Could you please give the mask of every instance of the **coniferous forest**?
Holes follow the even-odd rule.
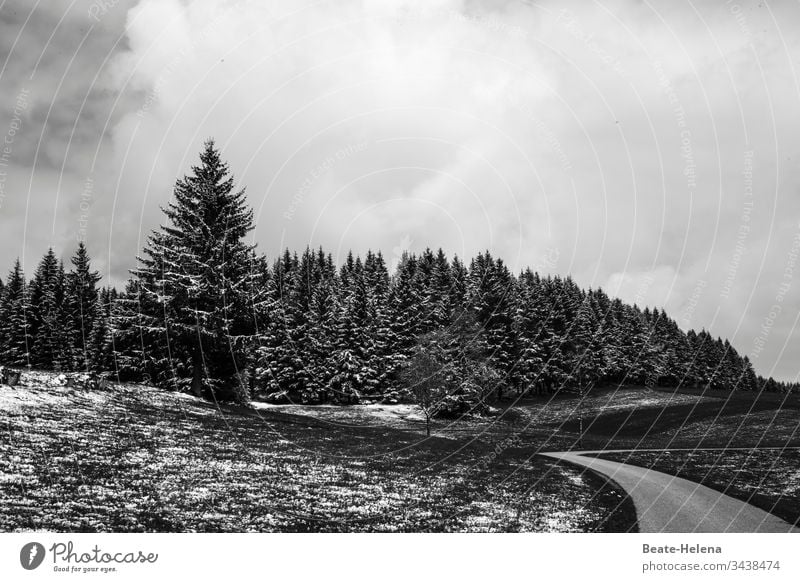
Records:
[[[482,410],[495,401],[532,392],[585,391],[604,383],[757,391],[797,391],[799,386],[757,376],[747,356],[740,355],[729,342],[703,331],[682,331],[666,312],[627,304],[597,289],[581,290],[570,277],[543,276],[528,269],[516,274],[487,251],[470,258],[449,257],[441,250],[403,255],[395,271],[390,273],[382,253],[348,254],[340,266],[320,247],[268,258],[246,241],[255,224],[243,190],[237,188],[213,141],[208,141],[191,173],[177,182],[162,225],[150,235],[123,291],[100,285],[101,277],[92,267],[87,247],[81,242],[66,267],[49,248],[28,280],[18,259],[0,288],[0,363],[9,367],[104,374],[120,381],[145,382],[214,400],[246,403],[251,397],[277,403],[336,404],[415,401],[432,415]]]

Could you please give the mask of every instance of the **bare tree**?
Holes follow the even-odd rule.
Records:
[[[408,364],[403,371],[405,383],[409,386],[415,402],[420,408],[425,416],[427,437],[431,435],[431,419],[444,408],[449,393],[447,388],[446,373],[439,358],[429,349],[431,345],[418,345]]]
[[[430,436],[430,423],[432,418],[438,415],[457,415],[467,413],[480,413],[487,409],[486,398],[501,381],[496,372],[488,363],[480,328],[467,314],[458,314],[447,328],[430,332],[418,338],[416,346],[402,371],[403,381],[409,392],[426,417],[426,432]]]

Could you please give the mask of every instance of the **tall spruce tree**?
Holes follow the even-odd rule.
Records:
[[[85,367],[94,372],[110,371],[113,367],[113,343],[109,324],[113,302],[113,291],[109,288],[104,288],[98,295],[98,299],[95,303],[92,319],[92,327],[89,333],[86,349],[87,358],[85,362]]]
[[[254,335],[253,317],[248,307],[247,291],[253,247],[242,240],[253,228],[253,212],[246,206],[244,190],[234,191],[234,182],[213,141],[209,139],[200,155],[200,165],[192,167],[192,174],[177,181],[174,190],[174,200],[163,210],[169,222],[150,235],[138,268],[132,271],[138,280],[141,312],[134,320],[142,335],[160,344],[159,358],[172,369],[173,378],[179,386],[188,385],[194,394],[222,400],[245,400],[242,372],[247,348]]]
[[[498,400],[502,398],[504,385],[517,385],[519,369],[517,367],[519,348],[514,329],[516,306],[516,298],[515,279],[501,260],[495,260],[487,250],[473,260],[470,266],[468,300],[477,321],[484,331],[490,356],[491,365],[503,376],[503,380],[496,385],[496,396]]]
[[[91,368],[90,348],[92,332],[97,314],[98,291],[97,286],[100,279],[99,272],[91,270],[90,259],[85,244],[81,241],[71,261],[73,268],[66,277],[66,286],[65,309],[70,327],[71,338],[72,368],[80,370],[87,370]]]
[[[39,263],[30,286],[31,342],[31,365],[44,369],[71,369],[69,342],[71,327],[69,319],[64,316],[65,278],[63,265],[57,258],[51,247]]]
[[[126,381],[146,381],[153,378],[153,371],[145,345],[145,335],[143,331],[143,312],[153,312],[157,306],[154,300],[148,307],[142,309],[142,302],[148,297],[139,293],[139,280],[131,277],[126,283],[124,291],[120,293],[112,303],[109,323],[114,369],[119,379]]]
[[[16,259],[14,266],[9,274],[0,305],[0,356],[5,364],[15,366],[29,365],[29,344],[28,301],[25,277],[19,259]]]
[[[522,391],[529,390],[535,390],[540,393],[544,387],[544,350],[543,346],[545,342],[547,313],[544,302],[541,296],[541,281],[538,275],[527,268],[520,276],[518,280],[518,300],[515,326],[521,348],[519,360],[519,374]]]

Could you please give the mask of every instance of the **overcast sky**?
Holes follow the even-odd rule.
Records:
[[[105,279],[121,285],[147,233],[158,225],[176,179],[190,170],[205,139],[214,137],[256,212],[258,247],[272,258],[282,249],[322,245],[338,259],[348,250],[380,249],[391,264],[402,251],[441,247],[464,258],[488,248],[516,270],[529,266],[546,273],[570,275],[583,287],[600,287],[636,304],[665,307],[683,328],[709,329],[751,357],[759,373],[796,381],[800,366],[800,84],[798,80],[800,4],[792,1],[563,2],[448,0],[390,1],[123,0],[55,2],[0,0],[0,227],[3,272],[19,254],[29,275],[49,245],[66,260],[83,237]]]

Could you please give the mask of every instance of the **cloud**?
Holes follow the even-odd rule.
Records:
[[[143,0],[115,6],[80,46],[88,2],[69,12],[40,63],[35,102],[26,119],[31,130],[18,144],[13,192],[4,202],[3,216],[23,216],[29,203],[38,219],[11,225],[7,240],[25,235],[36,257],[46,242],[74,240],[87,185],[91,187],[88,235],[105,273],[119,284],[149,231],[159,224],[176,178],[188,171],[205,139],[214,135],[257,214],[256,242],[272,258],[284,247],[324,246],[337,254],[380,248],[390,258],[395,248],[441,247],[466,258],[487,247],[517,269],[531,264],[549,273],[570,274],[583,286],[604,286],[627,299],[667,308],[679,322],[734,338],[744,351],[757,337],[780,287],[800,207],[798,122],[794,113],[800,91],[795,72],[799,48],[792,34],[800,14],[793,5],[762,6],[757,2],[656,6],[625,0],[604,3],[435,1],[260,2],[243,0]],[[3,10],[3,49],[22,30],[20,44],[2,77],[5,94],[15,94],[43,52],[33,47],[58,26],[62,11],[38,9],[23,28],[30,8],[19,2]],[[759,368],[787,377],[797,374],[796,350],[798,335],[788,305],[759,358]]]
[[[127,11],[136,0],[118,1],[97,20],[90,18],[89,11],[94,2],[82,0],[60,5],[8,0],[0,7],[0,92],[5,97],[0,104],[0,139],[6,151],[7,165],[3,167],[3,197],[0,203],[0,241],[8,257],[21,256],[29,274],[48,245],[53,247],[65,259],[74,251],[81,226],[87,183],[96,168],[102,166],[111,139],[104,130],[116,122],[115,106],[120,96],[104,82],[104,69],[113,54],[125,48],[123,26]],[[12,135],[8,134],[19,111],[20,128]],[[93,248],[101,265],[105,262],[98,243]],[[24,96],[25,106],[20,112],[15,104]],[[95,213],[90,218],[95,225],[103,214]]]

